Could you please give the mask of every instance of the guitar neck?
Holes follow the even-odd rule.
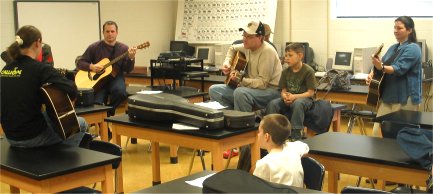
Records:
[[[117,57],[105,65],[104,64],[104,69],[112,65],[120,60],[125,57],[128,53],[128,51],[125,52],[121,55]]]

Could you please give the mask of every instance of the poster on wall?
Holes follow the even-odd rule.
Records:
[[[269,25],[273,31],[275,24],[277,6],[277,0],[179,0],[178,7],[175,39],[199,44],[220,43],[230,43],[241,38],[242,33],[239,32],[239,28],[246,25],[249,22],[253,20],[259,20]]]

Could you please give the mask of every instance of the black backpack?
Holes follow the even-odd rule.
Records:
[[[286,185],[273,183],[266,181],[247,172],[242,170],[232,169],[226,169],[206,179],[203,183],[203,193],[298,193]]]

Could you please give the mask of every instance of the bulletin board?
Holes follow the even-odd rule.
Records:
[[[82,55],[88,46],[92,43],[101,39],[100,14],[99,1],[95,0],[76,0],[72,1],[64,0],[60,1],[34,0],[16,0],[14,5],[15,11],[15,25],[16,29],[25,25],[32,25],[36,27],[41,31],[43,42],[51,46],[55,67],[71,69],[75,69],[75,60],[77,56]]]
[[[213,43],[230,43],[241,38],[242,33],[239,32],[239,28],[247,25],[247,23],[253,20],[258,20],[269,25],[273,31],[274,30],[277,7],[277,0],[179,0],[178,7],[175,39],[178,40],[188,41],[190,43],[206,44]]]

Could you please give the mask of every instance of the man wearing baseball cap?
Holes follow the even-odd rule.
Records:
[[[211,86],[209,90],[209,95],[211,100],[216,101],[230,109],[246,112],[253,112],[253,109],[263,109],[271,100],[281,97],[278,88],[279,80],[281,75],[282,69],[281,63],[278,55],[275,49],[268,43],[264,41],[265,31],[264,25],[259,21],[251,21],[244,27],[238,29],[243,32],[243,44],[236,44],[231,46],[228,51],[222,66],[222,70],[224,74],[228,74],[230,79],[233,80],[237,78],[231,71],[231,62],[235,56],[237,51],[244,53],[246,58],[247,64],[246,70],[243,77],[236,88],[233,88],[225,84],[216,84]],[[249,171],[248,167],[242,169]]]

